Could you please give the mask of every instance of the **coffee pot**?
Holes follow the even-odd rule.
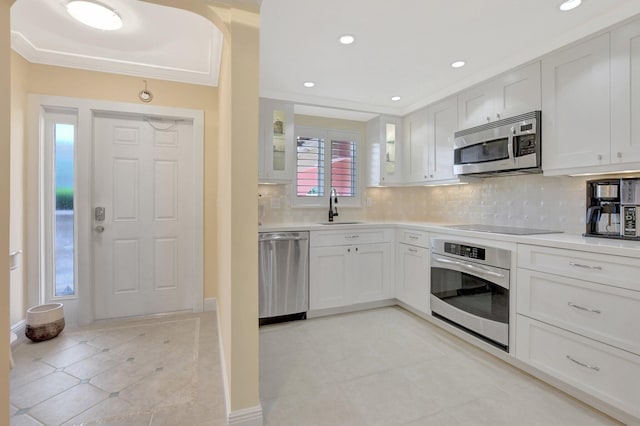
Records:
[[[587,182],[587,205],[586,224],[587,230],[586,235],[604,236],[619,237],[621,234],[620,221],[620,179],[611,180],[611,179]]]

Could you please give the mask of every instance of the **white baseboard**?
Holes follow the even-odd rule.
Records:
[[[257,406],[240,410],[235,411],[229,413],[228,420],[228,426],[236,426],[234,425],[243,426],[263,426],[263,419],[262,408],[260,404]]]
[[[217,303],[216,298],[206,298],[204,299],[204,303],[203,310],[206,312],[213,312],[217,311]]]
[[[223,344],[222,337],[219,312],[216,309],[216,319],[218,338],[219,353],[221,362],[222,377],[223,383],[225,403],[226,415],[230,414],[230,396],[228,378],[227,374],[226,363]],[[205,308],[207,305],[207,301],[212,299],[205,299]],[[215,306],[215,299],[213,299],[214,303]]]
[[[18,342],[19,342],[25,338],[26,320],[22,320],[11,326],[10,331],[16,334],[18,338]]]

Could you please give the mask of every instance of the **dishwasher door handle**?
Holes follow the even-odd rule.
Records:
[[[291,236],[286,236],[277,235],[273,236],[270,236],[262,238],[262,237],[258,240],[261,241],[296,241],[307,240],[308,238],[309,237]]]

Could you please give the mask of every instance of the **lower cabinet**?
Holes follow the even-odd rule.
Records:
[[[517,340],[516,357],[524,362],[569,384],[587,392],[607,403],[617,407],[640,419],[640,356],[635,355],[599,342],[521,315],[517,315]]]
[[[390,243],[374,243],[319,247],[310,247],[310,310],[341,307],[361,303],[372,302],[393,297],[393,290],[391,278],[391,250]]]
[[[430,288],[429,284],[430,280],[430,253],[429,249],[399,242],[396,245],[396,298],[400,301],[422,313],[430,314],[430,305],[429,300]]]

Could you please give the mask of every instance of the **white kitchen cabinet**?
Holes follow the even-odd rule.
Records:
[[[640,414],[640,331],[631,325],[640,321],[640,286],[637,281],[640,265],[635,258],[531,245],[519,244],[517,257],[516,358],[636,417]]]
[[[458,129],[465,129],[540,109],[541,105],[540,62],[535,62],[514,70],[458,94]]]
[[[403,145],[405,149],[403,151],[403,160],[405,175],[405,180],[410,183],[419,183],[427,180],[429,172],[429,121],[429,114],[427,108],[423,108],[406,116],[403,120],[404,138]]]
[[[611,32],[611,163],[621,165],[640,161],[640,71],[640,20],[636,20]],[[640,168],[640,165],[635,165],[635,169]]]
[[[404,243],[396,243],[396,298],[400,301],[422,313],[430,314],[430,289],[429,285],[430,281],[430,251],[426,248],[414,246]]]
[[[542,61],[542,167],[545,174],[564,174],[567,169],[605,165],[610,163],[611,130],[610,105],[610,87],[609,32],[602,35],[545,57]]]
[[[403,123],[405,132],[404,149],[405,183],[412,184],[434,183],[439,182],[448,183],[457,179],[453,172],[453,135],[457,128],[458,106],[457,97],[450,97],[406,116]]]
[[[336,246],[334,247],[311,247],[310,252],[309,274],[310,274],[309,286],[310,310],[345,306],[350,304],[349,279],[347,262],[350,258],[347,246]]]
[[[264,99],[260,99],[260,133],[259,154],[259,181],[264,182],[289,182],[293,179],[295,163],[294,124],[294,118],[293,103]]]
[[[387,299],[393,297],[393,291],[391,277],[391,247],[390,243],[380,243],[376,244],[372,244],[356,245],[349,248],[347,261],[348,275],[351,280],[351,304],[370,302]]]
[[[310,250],[310,310],[344,307],[361,303],[374,302],[392,298],[394,293],[392,280],[391,245],[392,235],[389,229],[373,229],[371,230],[334,231],[317,231],[311,233]]]
[[[380,116],[369,121],[366,127],[367,151],[367,186],[380,186],[400,184],[403,180],[403,175],[401,163],[402,149],[402,121],[400,117]]]
[[[636,418],[640,418],[640,357],[630,353],[532,319],[522,315],[517,315],[517,342],[516,357],[526,363],[628,413]]]

